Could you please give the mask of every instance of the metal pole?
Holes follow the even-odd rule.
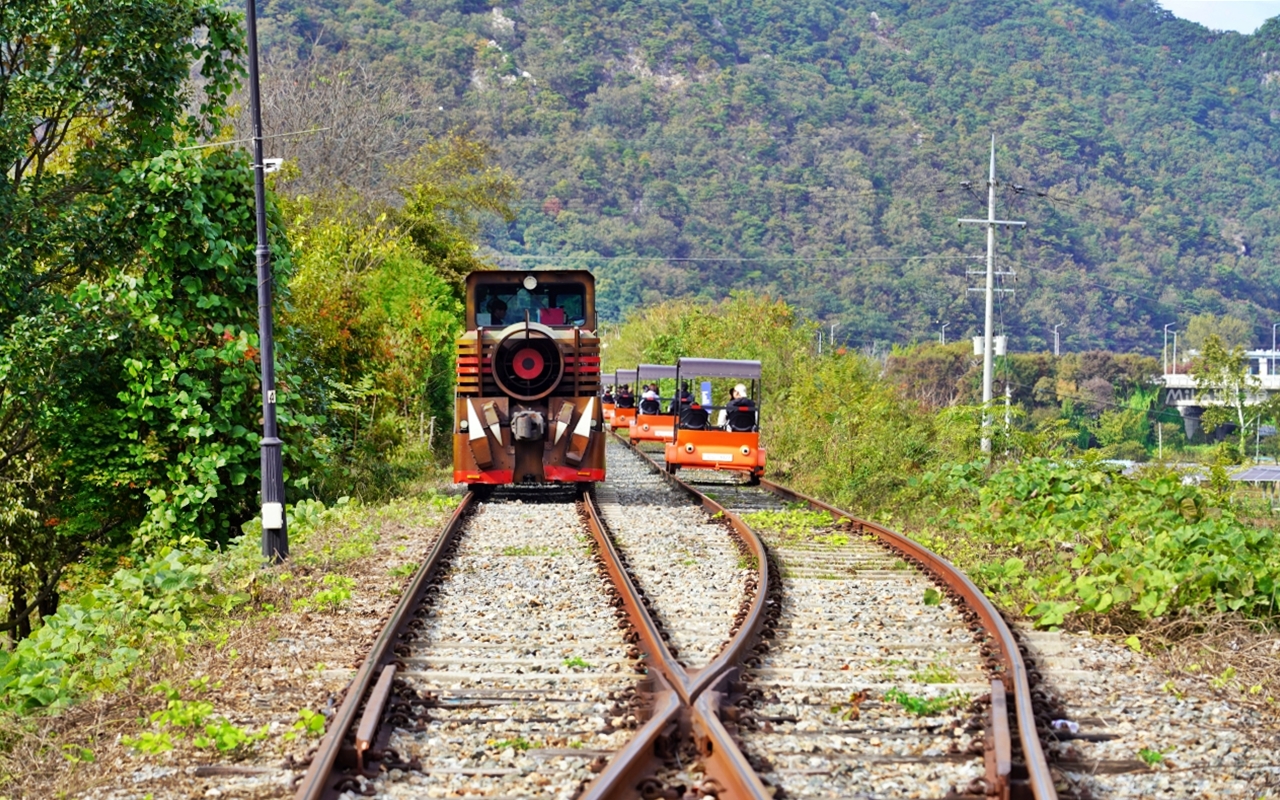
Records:
[[[1025,225],[1023,221],[997,220],[995,216],[995,135],[992,133],[991,142],[989,179],[988,184],[988,217],[984,219],[959,219],[958,224],[979,224],[987,226],[987,260],[985,290],[985,319],[984,330],[982,446],[982,452],[991,452],[990,428],[991,424],[990,403],[992,399],[993,361],[994,285],[994,238],[996,225],[1014,226],[1021,227]]]
[[[1177,333],[1176,329],[1173,333],[1174,334],[1173,341],[1172,357],[1171,366],[1176,375],[1177,369]]]
[[[1058,330],[1061,324],[1059,324],[1054,326],[1053,330],[1054,336],[1054,352],[1055,358],[1060,357],[1060,343]]]
[[[1164,326],[1164,343],[1162,353],[1162,364],[1163,374],[1168,374],[1168,339],[1169,329],[1174,323],[1169,323]]]
[[[255,252],[258,287],[258,302],[263,413],[263,436],[261,444],[262,555],[274,563],[288,558],[288,542],[284,514],[285,499],[282,464],[282,442],[278,437],[276,402],[272,303],[272,281],[270,251],[267,233],[263,147],[255,0],[246,0],[246,21],[248,45],[248,61],[257,240]]]
[[[983,411],[981,448],[983,452],[990,452],[991,448],[989,407],[992,397],[993,365],[993,339],[992,335],[994,306],[994,259],[995,207],[995,134],[991,136],[990,165],[988,187],[987,260],[985,282],[985,312],[983,376]]]

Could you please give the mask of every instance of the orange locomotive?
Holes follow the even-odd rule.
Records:
[[[600,343],[595,331],[594,276],[582,270],[546,271],[488,271],[471,273],[466,280],[466,332],[457,340],[457,387],[455,396],[454,481],[474,486],[505,484],[584,484],[605,479],[605,459],[600,392]]]

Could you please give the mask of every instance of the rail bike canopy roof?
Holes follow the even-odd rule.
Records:
[[[756,380],[760,379],[762,372],[760,361],[750,360],[730,360],[699,358],[680,358],[678,366],[681,375],[714,378],[749,379]]]
[[[616,377],[614,372],[600,375],[601,386],[611,386],[616,385]]]
[[[675,379],[677,376],[677,366],[668,365],[640,364],[636,369],[637,379]]]
[[[630,384],[636,382],[636,370],[632,369],[618,369],[615,374],[617,384]]]

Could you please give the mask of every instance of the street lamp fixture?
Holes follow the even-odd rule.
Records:
[[[1162,366],[1163,374],[1168,374],[1168,340],[1169,328],[1177,323],[1175,322],[1164,325],[1164,342],[1162,352]]]

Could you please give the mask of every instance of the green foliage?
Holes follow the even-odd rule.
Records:
[[[142,522],[159,541],[174,541],[189,533],[225,539],[224,521],[244,517],[244,483],[256,470],[256,458],[245,458],[245,402],[255,394],[242,369],[253,343],[244,323],[253,318],[251,258],[252,221],[247,203],[248,174],[243,154],[177,152],[196,135],[216,132],[237,74],[241,40],[235,16],[204,0],[40,4],[22,0],[0,6],[0,29],[15,48],[0,75],[0,161],[10,166],[0,188],[0,394],[0,579],[18,639],[29,631],[29,607],[53,615],[63,568],[89,549],[115,543]],[[193,70],[202,75],[203,98],[196,114],[189,89]]]
[[[472,140],[453,136],[429,141],[414,157],[394,168],[400,204],[390,207],[345,191],[299,199],[285,206],[289,229],[297,249],[297,268],[289,284],[293,301],[284,315],[292,349],[306,354],[299,388],[307,406],[321,416],[310,431],[315,447],[328,457],[315,473],[315,492],[326,499],[355,488],[365,501],[388,497],[418,475],[434,449],[446,451],[453,410],[454,350],[463,315],[461,287],[466,273],[487,267],[476,255],[472,239],[485,215],[508,216],[507,204],[516,189],[508,176],[492,165],[488,148]],[[427,420],[434,420],[435,441],[427,441]]]
[[[914,682],[929,684],[950,684],[956,682],[956,674],[954,670],[942,662],[932,662],[919,670],[912,672],[909,676]]]
[[[829,529],[834,525],[835,520],[829,512],[821,511],[812,511],[807,509],[790,509],[783,511],[760,511],[743,514],[742,518],[754,529],[761,532],[772,532],[784,539],[799,540],[809,540],[815,537],[815,531]]]
[[[524,198],[514,225],[493,225],[485,233],[497,250],[596,268],[607,317],[678,295],[720,297],[733,288],[786,295],[813,318],[839,322],[838,336],[860,345],[936,338],[939,321],[951,321],[947,335],[960,339],[981,327],[982,301],[966,293],[965,261],[936,259],[981,253],[982,233],[953,219],[982,215],[985,198],[959,184],[983,185],[990,131],[999,131],[1000,208],[1030,223],[1025,233],[1000,238],[1002,255],[1019,266],[1018,295],[1002,311],[1017,349],[1043,348],[1060,322],[1064,349],[1141,347],[1156,353],[1160,323],[1191,313],[1231,313],[1261,324],[1278,305],[1275,261],[1280,232],[1269,210],[1280,204],[1275,85],[1265,77],[1280,34],[1274,21],[1252,36],[1210,31],[1175,17],[1152,0],[1077,4],[996,0],[982,3],[815,0],[785,4],[766,0],[734,5],[553,3],[490,4],[441,0],[411,4],[281,0],[264,9],[266,49],[283,61],[302,53],[329,52],[414,78],[432,110],[403,134],[462,127],[499,144],[501,162],[522,178]]]
[[[966,505],[938,513],[963,535],[924,535],[925,542],[958,563],[985,590],[1005,603],[1021,606],[1043,627],[1062,626],[1069,615],[1107,614],[1136,621],[1160,618],[1186,610],[1236,611],[1249,616],[1268,617],[1280,611],[1280,564],[1274,531],[1240,519],[1229,500],[1211,490],[1183,484],[1178,473],[1154,469],[1128,478],[1110,466],[1094,462],[1029,459],[988,472],[982,463],[953,466],[921,478]],[[977,500],[966,502],[976,488]]]
[[[937,716],[949,710],[967,705],[970,700],[969,696],[957,690],[942,696],[931,699],[913,696],[895,687],[885,692],[883,696],[885,701],[894,702],[910,713],[920,717]]]
[[[941,604],[942,596],[934,587],[929,587],[923,592],[922,603],[927,606],[937,606]]]
[[[406,577],[415,573],[419,565],[413,562],[408,562],[388,569],[388,573],[395,577]]]
[[[22,710],[69,703],[83,694],[110,690],[125,683],[147,648],[162,645],[182,647],[224,615],[228,598],[240,591],[236,588],[259,569],[261,562],[256,541],[237,541],[223,559],[199,542],[187,541],[183,548],[161,548],[157,555],[136,567],[118,569],[108,582],[71,601],[64,601],[33,635],[19,642],[12,652],[0,651],[0,706]]]
[[[592,668],[590,664],[580,657],[574,657],[564,659],[564,665],[571,668],[578,668],[587,669]]]
[[[339,575],[331,574],[324,576],[320,583],[323,588],[317,589],[310,597],[295,599],[293,605],[295,610],[326,612],[334,612],[341,608],[352,596],[352,590],[356,584],[354,579]]]
[[[200,749],[214,749],[221,753],[244,749],[267,736],[267,726],[254,733],[235,726],[224,716],[213,717],[213,705],[205,701],[186,701],[171,697],[164,708],[151,714],[148,719],[152,729],[141,732],[138,737],[122,737],[122,743],[141,753],[152,755],[174,749],[177,743],[191,733],[193,746]]]
[[[514,749],[522,752],[533,748],[533,743],[520,736],[514,739],[496,740],[488,740],[487,745],[491,748],[499,751],[507,749]]]
[[[325,731],[326,721],[322,713],[303,708],[298,711],[298,720],[294,722],[289,731],[284,734],[284,741],[293,741],[299,738],[317,738],[322,737]]]
[[[1147,748],[1142,748],[1138,754],[1140,759],[1150,767],[1153,767],[1164,760],[1164,754],[1158,750]]]

